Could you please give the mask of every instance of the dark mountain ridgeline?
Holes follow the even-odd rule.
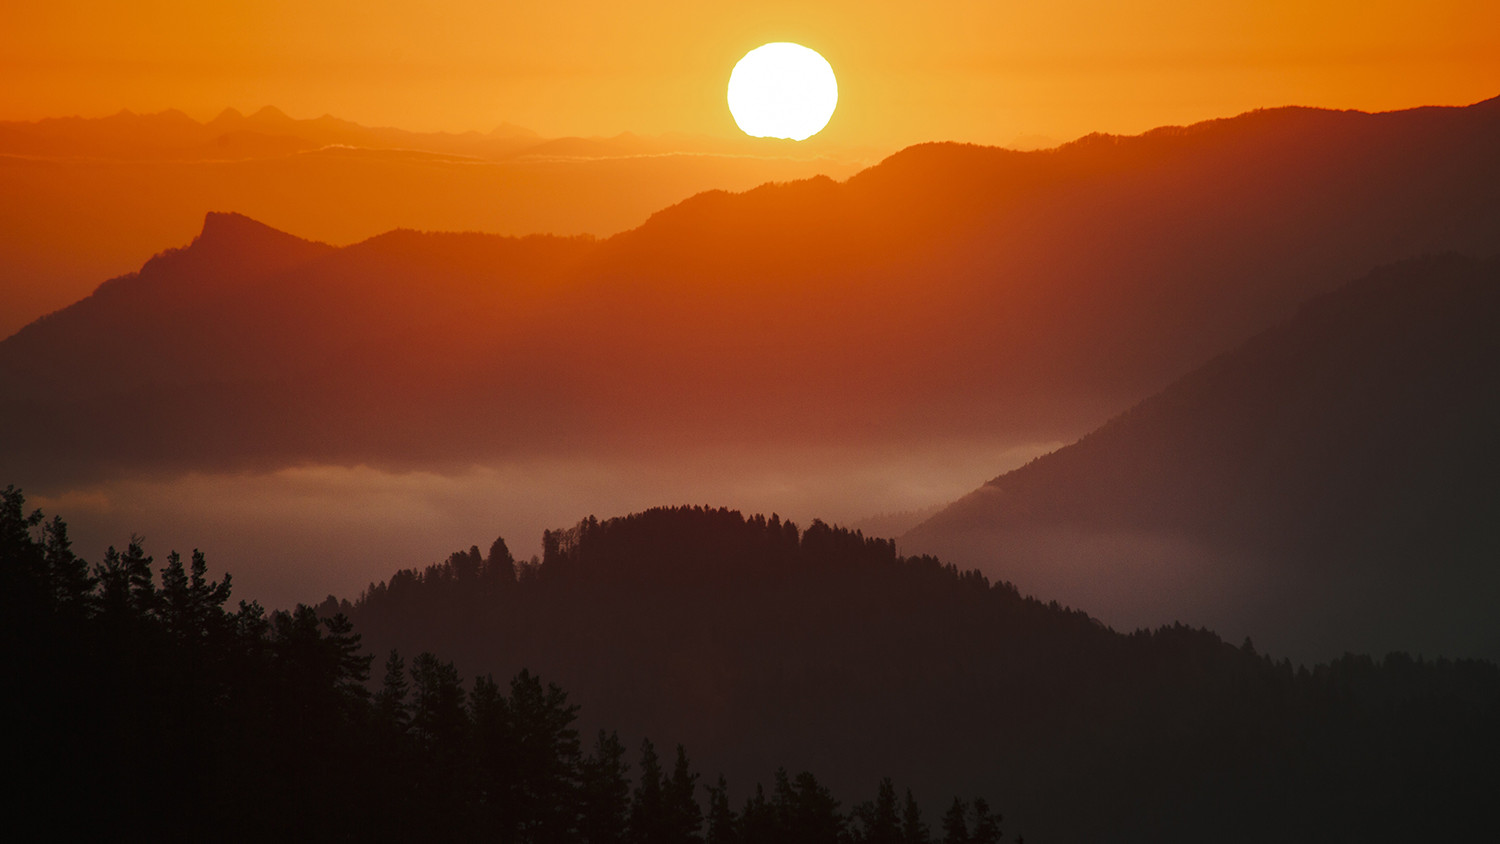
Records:
[[[1500,504],[1500,462],[1492,442],[1500,417],[1500,261],[1443,256],[1398,263],[1304,305],[1295,317],[1207,364],[1075,443],[997,478],[904,535],[902,547],[946,554],[1116,619],[1189,617],[1221,627],[1255,630],[1259,639],[1304,654],[1337,652],[1346,647],[1403,647],[1434,653],[1500,656],[1500,630],[1492,612],[1500,592],[1500,535],[1493,518]],[[1143,566],[1131,556],[1155,554],[1157,566]]]
[[[835,793],[866,781],[870,770],[889,770],[927,794],[982,792],[1004,806],[1008,824],[1033,840],[1243,841],[1481,835],[1495,824],[1486,811],[1500,702],[1500,672],[1486,662],[1348,657],[1308,670],[1180,625],[1122,636],[1080,612],[1022,597],[1014,588],[927,558],[901,558],[891,544],[816,522],[808,527],[713,508],[659,509],[546,534],[544,559],[517,566],[501,541],[486,555],[474,547],[424,571],[408,570],[372,587],[355,603],[326,601],[320,613],[348,612],[372,647],[441,650],[467,672],[504,672],[525,664],[566,685],[590,714],[632,733],[679,735],[707,770],[724,770],[735,783],[759,778],[775,761],[818,770]]]
[[[225,468],[307,462],[469,463],[507,454],[583,453],[660,448],[685,438],[704,444],[856,440],[898,447],[921,439],[982,437],[1016,443],[1070,438],[1281,317],[1306,297],[1381,262],[1433,250],[1493,251],[1500,225],[1500,108],[1494,100],[1469,107],[1375,114],[1285,108],[1130,138],[1092,136],[1057,149],[1027,153],[945,144],[914,146],[840,184],[824,178],[695,197],[605,241],[395,234],[334,251],[252,237],[256,258],[242,261],[213,236],[101,289],[99,294],[0,344],[5,442],[27,444],[3,457],[25,479],[96,475],[108,467]],[[145,423],[149,407],[176,407],[177,421]]]

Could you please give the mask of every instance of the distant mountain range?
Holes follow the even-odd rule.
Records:
[[[367,127],[329,116],[297,120],[270,106],[246,116],[230,108],[207,122],[176,112],[0,123],[0,261],[0,337],[87,294],[100,280],[135,268],[156,251],[191,238],[208,210],[228,208],[320,240],[347,244],[396,227],[501,233],[612,234],[638,225],[657,209],[707,189],[743,190],[762,183],[826,174],[843,179],[890,151],[683,135],[548,138],[506,124],[489,133],[423,133]]]
[[[1227,632],[1252,630],[1272,652],[1327,656],[1349,649],[1395,649],[1500,657],[1500,521],[1500,451],[1494,447],[1500,407],[1500,261],[1443,256],[1401,262],[1305,304],[1293,318],[1203,366],[1075,443],[996,479],[904,534],[903,549],[936,553],[1094,612],[1115,624],[1152,624],[1182,618]]]
[[[1013,443],[1068,440],[1293,311],[1298,303],[1380,263],[1430,251],[1493,252],[1500,225],[1500,99],[1472,106],[1374,114],[1283,108],[1130,138],[1094,136],[1051,150],[1026,153],[941,143],[910,148],[842,183],[822,178],[698,196],[655,214],[644,226],[605,240],[392,232],[340,250],[303,241],[236,215],[210,214],[198,239],[0,342],[3,458],[22,478],[88,477],[116,469],[261,467],[320,461],[442,466],[516,454],[593,454],[721,444],[860,442],[902,444],[965,436]]]

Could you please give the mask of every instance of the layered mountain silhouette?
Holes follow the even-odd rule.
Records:
[[[474,461],[501,454],[656,449],[690,438],[701,444],[849,440],[891,444],[957,436],[1040,442],[1075,437],[1211,356],[1281,318],[1303,299],[1384,260],[1432,250],[1492,250],[1500,223],[1500,99],[1472,107],[1376,114],[1279,109],[1131,138],[1093,136],[1055,150],[1028,153],[953,145],[913,147],[843,183],[819,179],[701,195],[657,214],[642,227],[603,241],[393,232],[341,250],[313,246],[235,215],[210,215],[201,237],[0,343],[6,462],[33,473],[92,473],[106,466],[228,467],[314,461]]]
[[[940,553],[1125,624],[1187,618],[1222,629],[1252,630],[1276,652],[1334,655],[1344,649],[1411,648],[1431,653],[1500,655],[1500,626],[1492,612],[1500,592],[1500,527],[1493,518],[1500,504],[1500,455],[1492,445],[1500,419],[1500,260],[1442,256],[1397,263],[1303,306],[1295,317],[1207,364],[1075,443],[995,479],[904,535],[903,548]]]
[[[0,123],[0,191],[8,200],[0,208],[0,336],[8,336],[41,314],[58,309],[87,294],[101,280],[138,267],[156,251],[190,240],[207,209],[231,209],[315,239],[347,244],[396,227],[505,233],[610,234],[640,225],[653,211],[710,188],[744,190],[767,181],[803,178],[820,173],[845,178],[888,152],[673,135],[600,138],[543,138],[528,130],[504,124],[490,133],[425,133],[367,126],[336,118],[295,119],[270,106],[247,115],[231,109],[206,122],[176,112]]]
[[[585,715],[633,736],[685,742],[708,779],[723,771],[731,784],[761,781],[778,765],[814,769],[836,794],[854,793],[882,770],[922,794],[984,793],[1004,816],[1007,833],[1031,841],[1310,841],[1482,836],[1497,825],[1489,813],[1500,677],[1493,664],[1351,657],[1309,670],[1225,643],[1211,632],[1179,626],[1122,636],[1081,613],[1022,597],[1014,588],[927,558],[901,558],[891,544],[816,522],[806,526],[724,510],[679,507],[579,525],[545,535],[543,560],[517,565],[502,540],[484,554],[474,547],[424,571],[405,570],[372,587],[356,602],[326,601],[320,613],[347,612],[373,653],[434,651],[452,657],[465,677],[526,667],[566,687]],[[934,820],[946,806],[927,807]]]

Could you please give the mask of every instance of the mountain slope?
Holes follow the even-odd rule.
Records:
[[[268,243],[255,281],[225,286],[233,259],[206,237],[188,251],[205,261],[155,268],[109,286],[133,336],[209,338],[207,359],[189,344],[148,360],[95,336],[83,311],[58,314],[47,332],[0,342],[0,394],[11,402],[6,431],[26,452],[5,457],[34,466],[156,465],[223,467],[311,462],[474,462],[505,455],[640,452],[691,440],[706,448],[848,442],[890,450],[943,439],[1013,446],[1075,437],[1209,357],[1277,320],[1308,296],[1376,263],[1428,250],[1492,251],[1500,226],[1500,99],[1468,107],[1371,115],[1286,108],[1131,138],[1092,137],[1054,150],[1027,153],[953,145],[915,146],[841,184],[825,178],[769,185],[742,194],[708,193],[662,211],[639,228],[601,242],[394,233],[310,261]],[[121,395],[156,406],[207,409],[166,438],[119,425]],[[200,293],[165,308],[149,306],[157,270]],[[118,376],[77,387],[91,360]],[[225,372],[206,393],[207,369]]]
[[[1500,590],[1500,533],[1492,519],[1500,502],[1500,458],[1492,444],[1500,412],[1500,261],[1443,256],[1400,263],[1306,304],[1294,318],[1209,363],[1076,443],[995,479],[904,535],[903,548],[944,553],[1040,592],[1084,604],[1111,621],[1145,623],[1180,617],[1254,632],[1258,640],[1308,653],[1397,646],[1441,653],[1500,655],[1500,629],[1492,615]]]
[[[606,235],[637,226],[659,208],[710,188],[741,190],[763,183],[826,174],[844,178],[889,152],[759,144],[685,136],[547,140],[509,125],[488,134],[419,133],[361,126],[329,116],[300,120],[268,107],[246,116],[231,109],[204,123],[177,112],[137,115],[126,112],[99,119],[66,118],[0,125],[0,257],[0,337],[8,336],[32,320],[85,296],[102,280],[136,269],[156,251],[190,241],[207,209],[231,209],[309,238],[343,245],[397,227],[434,230]]]

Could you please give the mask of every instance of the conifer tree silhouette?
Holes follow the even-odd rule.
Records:
[[[638,844],[653,844],[664,836],[664,785],[660,763],[652,742],[647,739],[642,741],[640,755],[640,777],[632,798],[629,821],[629,840]]]
[[[664,843],[669,844],[701,844],[702,838],[699,833],[702,823],[702,810],[696,799],[696,785],[699,775],[691,771],[685,748],[681,744],[677,745],[673,772],[664,789],[663,823]]]
[[[705,837],[705,844],[736,844],[740,840],[737,831],[739,818],[730,806],[728,795],[728,784],[722,773],[718,778],[716,784],[708,786],[708,802],[707,827]]]
[[[901,829],[902,839],[905,844],[930,844],[931,838],[930,831],[923,819],[920,805],[915,798],[911,790],[907,789],[903,808]]]
[[[943,844],[970,844],[971,841],[966,819],[967,809],[963,801],[956,796],[953,802],[943,818]]]
[[[579,794],[579,839],[587,844],[619,844],[625,840],[630,813],[630,785],[627,777],[629,765],[624,761],[625,749],[616,732],[598,731],[592,752],[581,762]]]

